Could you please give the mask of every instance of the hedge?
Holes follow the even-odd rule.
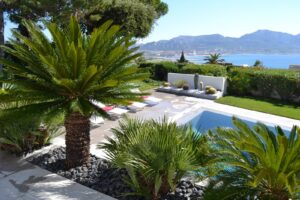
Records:
[[[227,90],[229,95],[244,96],[254,96],[267,98],[280,99],[284,101],[295,101],[300,102],[300,71],[281,69],[272,69],[250,68],[245,68],[234,66],[210,65],[206,64],[200,65],[189,63],[185,65],[179,65],[175,62],[167,61],[161,62],[149,62],[140,64],[140,67],[149,69],[151,73],[152,79],[163,81],[167,81],[167,74],[170,72],[179,73],[196,74],[227,77],[229,82],[228,88]]]
[[[229,84],[228,90],[229,94],[234,95],[242,96],[246,95],[257,96],[261,97],[268,98],[280,99],[284,101],[299,101],[300,89],[300,72],[292,70],[282,70],[264,69],[258,70],[250,68],[246,69],[240,68],[234,68],[229,71],[227,75],[228,76]]]
[[[197,73],[202,75],[219,76],[226,76],[227,74],[226,67],[219,65],[200,65],[189,63],[185,65],[181,65],[175,62],[167,61],[163,61],[161,62],[149,62],[140,64],[141,69],[142,68],[148,68],[151,74],[151,78],[156,80],[163,81],[167,81],[167,77],[168,73],[172,72],[175,73],[180,73],[195,74]]]

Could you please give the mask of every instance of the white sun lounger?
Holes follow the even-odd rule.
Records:
[[[121,108],[116,107],[114,108],[110,106],[107,106],[100,102],[94,102],[92,103],[99,107],[105,110],[105,108],[109,107],[109,109],[105,111],[114,119],[115,119],[119,118],[122,115],[128,112],[129,112],[129,110]]]
[[[133,102],[131,105],[127,106],[128,109],[133,112],[136,112],[141,110],[149,104],[138,102]]]
[[[119,108],[113,108],[113,109],[108,111],[109,114],[122,115],[130,111],[125,109]]]
[[[144,102],[150,106],[154,106],[158,104],[158,103],[162,101],[163,100],[152,96],[147,96],[149,97],[144,98]]]
[[[90,119],[91,123],[96,124],[100,124],[104,123],[104,119],[103,118],[99,116],[93,115],[93,117],[92,115]]]
[[[159,102],[163,100],[152,96],[149,96],[145,98],[146,101]]]

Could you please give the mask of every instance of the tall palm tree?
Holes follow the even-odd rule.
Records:
[[[224,59],[221,59],[221,54],[219,53],[215,53],[213,54],[209,54],[209,56],[207,56],[204,58],[204,62],[205,60],[207,64],[219,64],[225,61]]]
[[[234,117],[233,121],[237,129],[233,129],[219,128],[216,133],[214,139],[216,146],[220,151],[220,159],[226,166],[231,166],[231,170],[225,170],[217,177],[224,183],[229,183],[224,185],[222,192],[220,186],[218,194],[223,195],[223,198],[216,198],[216,191],[213,192],[212,199],[250,199],[249,196],[255,196],[259,199],[285,200],[294,199],[300,199],[300,129],[295,126],[287,136],[280,127],[276,127],[276,132],[271,131],[268,127],[263,124],[258,123],[252,130],[243,122]]]
[[[134,86],[130,82],[146,78],[149,74],[140,72],[138,68],[130,66],[127,64],[141,55],[136,52],[137,48],[132,47],[135,43],[131,37],[120,37],[120,27],[113,25],[111,21],[108,21],[99,28],[94,30],[90,36],[82,33],[79,25],[75,17],[71,17],[68,27],[62,29],[53,23],[45,24],[50,32],[52,41],[33,23],[28,21],[24,23],[29,33],[30,37],[28,38],[15,31],[13,33],[17,40],[10,40],[11,47],[3,47],[5,52],[14,56],[25,64],[25,66],[13,61],[1,59],[0,63],[4,64],[7,71],[16,78],[3,81],[12,83],[17,86],[0,95],[0,107],[5,108],[3,112],[23,112],[24,116],[34,113],[38,113],[45,114],[50,116],[63,113],[65,114],[66,142],[66,165],[68,168],[84,164],[88,161],[89,157],[90,137],[90,123],[89,119],[92,114],[107,116],[106,112],[97,106],[93,102],[98,101],[108,104],[125,104],[129,101],[140,100],[140,94],[129,92]]]

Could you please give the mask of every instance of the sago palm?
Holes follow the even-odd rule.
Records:
[[[168,123],[166,119],[159,121],[149,120],[151,121],[143,121],[135,119],[127,119],[121,122],[119,128],[113,129],[114,138],[109,138],[107,143],[101,144],[100,147],[105,149],[109,158],[116,167],[122,168],[126,168],[130,177],[129,183],[135,188],[136,194],[146,196],[151,199],[156,200],[165,195],[171,190],[174,190],[179,180],[189,171],[197,170],[204,166],[211,158],[212,154],[210,154],[211,149],[209,146],[205,137],[193,132],[191,128],[187,127],[179,127],[174,123]]]
[[[72,167],[84,164],[88,161],[89,157],[90,138],[89,134],[90,130],[90,123],[89,119],[92,114],[107,116],[106,112],[97,106],[92,102],[99,101],[106,104],[126,104],[130,100],[140,100],[140,94],[129,92],[133,86],[130,82],[146,78],[147,74],[141,72],[135,67],[128,66],[128,63],[139,56],[136,52],[137,48],[133,48],[134,42],[131,37],[120,37],[119,34],[120,27],[112,25],[112,22],[108,21],[89,35],[83,34],[75,17],[71,17],[69,25],[65,29],[61,29],[58,25],[51,23],[46,25],[51,35],[52,40],[49,40],[45,34],[33,23],[28,21],[24,23],[29,33],[30,37],[28,38],[15,31],[12,32],[16,39],[9,41],[11,47],[3,47],[5,52],[12,55],[18,59],[18,62],[2,59],[1,62],[5,67],[8,72],[13,78],[3,81],[17,85],[12,89],[8,90],[4,93],[0,95],[0,107],[5,108],[5,112],[23,112],[24,115],[32,113],[39,113],[49,115],[54,115],[65,112],[66,144],[66,163],[67,167]]]
[[[221,63],[225,61],[224,59],[221,59],[221,54],[217,53],[213,53],[215,54],[209,54],[209,56],[207,56],[204,58],[204,62],[205,60],[207,64],[217,64]]]
[[[271,131],[265,124],[258,123],[252,131],[245,123],[235,118],[232,118],[237,130],[218,128],[214,138],[217,146],[220,152],[220,160],[232,169],[224,173],[224,176],[219,176],[220,179],[225,178],[231,185],[224,185],[225,189],[233,193],[227,195],[228,199],[233,199],[240,195],[257,197],[261,199],[284,200],[300,198],[300,129],[295,126],[287,136],[280,127],[276,127],[276,132]],[[231,177],[226,178],[226,174],[231,174]]]

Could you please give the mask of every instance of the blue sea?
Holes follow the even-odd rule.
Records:
[[[285,69],[289,68],[290,65],[300,65],[300,54],[294,54],[290,55],[284,54],[285,55],[276,54],[278,55],[258,54],[233,54],[231,55],[223,55],[222,58],[226,60],[225,61],[229,63],[233,63],[235,65],[242,65],[246,64],[250,66],[254,64],[256,60],[258,60],[262,61],[264,66],[268,68],[272,68]],[[194,55],[196,56],[186,56],[186,60],[187,59],[192,62],[200,64],[204,63],[204,62],[203,58],[206,56],[198,55]]]

